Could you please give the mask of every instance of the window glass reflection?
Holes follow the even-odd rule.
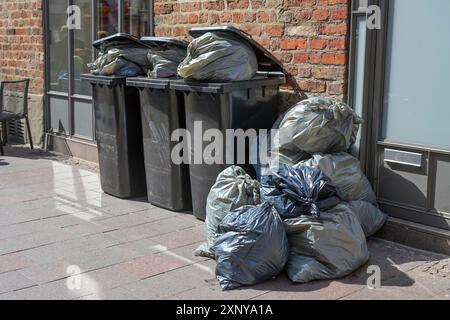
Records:
[[[98,21],[97,36],[97,40],[113,34],[119,32],[119,0],[98,0],[97,3],[97,13]]]
[[[140,37],[147,35],[150,35],[151,15],[150,5],[150,1],[146,0],[124,0],[124,32],[129,33],[135,36]]]
[[[50,91],[68,92],[69,77],[68,72],[68,41],[67,14],[66,15],[67,5],[65,1],[57,0],[49,0],[49,59],[48,70],[49,68],[50,86]]]
[[[74,0],[72,4],[79,6],[81,10],[81,29],[74,30],[74,48],[73,57],[74,79],[74,94],[87,95],[91,95],[91,87],[89,83],[85,81],[81,81],[80,77],[82,73],[88,73],[89,71],[87,65],[92,59],[92,0]]]

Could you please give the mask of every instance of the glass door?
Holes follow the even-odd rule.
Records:
[[[383,30],[379,31],[377,52],[381,58],[376,61],[379,71],[376,76],[374,104],[374,118],[379,120],[374,124],[373,163],[374,180],[380,203],[385,211],[396,217],[449,230],[450,226],[450,127],[447,122],[450,117],[450,100],[447,95],[450,88],[450,41],[448,35],[450,24],[448,17],[450,10],[450,2],[446,0],[435,0],[431,2],[419,0],[392,0],[384,2],[387,15]]]

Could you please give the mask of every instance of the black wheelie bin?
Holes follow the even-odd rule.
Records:
[[[236,28],[229,26],[217,26],[219,27],[193,28],[189,32],[192,37],[196,38],[208,32],[235,36],[246,42],[253,48],[258,60],[258,73],[252,80],[225,83],[197,82],[184,80],[172,81],[170,85],[171,89],[183,92],[185,101],[186,127],[192,138],[191,159],[195,159],[195,153],[199,158],[199,151],[202,155],[206,146],[210,145],[212,141],[202,141],[200,146],[196,145],[194,137],[199,135],[196,131],[201,130],[201,137],[208,129],[219,129],[222,133],[225,141],[224,145],[233,145],[233,141],[228,141],[226,133],[228,129],[241,129],[245,131],[249,129],[265,129],[270,130],[277,119],[281,102],[279,88],[290,76],[281,63],[269,52],[243,32]],[[238,162],[236,144],[233,163],[213,164],[200,163],[191,161],[189,165],[193,207],[193,213],[199,220],[204,220],[206,216],[206,203],[209,192],[220,172],[230,165],[240,165],[250,174],[254,174],[254,170],[250,163],[249,150],[250,141],[246,140],[245,147],[246,151],[245,163]],[[228,151],[224,148],[224,154]]]
[[[152,79],[147,77],[127,78],[127,86],[138,88],[140,95],[140,101],[143,135],[143,140],[145,160],[145,167],[147,182],[147,194],[149,202],[157,206],[174,211],[188,210],[192,207],[188,164],[175,164],[171,158],[172,149],[177,143],[171,141],[171,134],[178,129],[185,129],[184,96],[180,93],[170,89],[170,82],[174,80],[173,78]],[[159,51],[176,46],[178,50],[186,52],[187,46],[186,42],[170,38],[146,37],[140,39]]]
[[[93,90],[93,102],[95,117],[95,130],[98,149],[101,184],[102,190],[106,193],[121,198],[131,198],[142,197],[146,195],[146,185],[142,136],[142,129],[139,105],[139,91],[135,88],[126,86],[126,76],[109,76],[89,74],[82,74],[81,79],[91,83]],[[138,39],[127,34],[116,34],[93,42],[93,48],[105,52],[119,44],[132,48],[151,48]]]

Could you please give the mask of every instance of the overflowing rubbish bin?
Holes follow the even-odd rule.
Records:
[[[174,64],[170,59],[176,54],[175,60],[184,51],[184,58],[186,54],[187,43],[177,40],[168,38],[146,37],[140,39],[153,48],[155,53],[152,57],[156,63],[152,65],[149,75],[169,76],[169,78],[154,79],[147,77],[141,77],[127,78],[127,86],[138,88],[140,96],[140,109],[142,121],[143,140],[148,199],[150,203],[170,210],[179,211],[192,208],[188,164],[177,164],[172,161],[171,156],[172,150],[177,143],[170,140],[173,131],[185,128],[184,96],[180,93],[170,89],[170,84],[172,80],[172,67],[175,73],[178,63]]]
[[[194,39],[204,37],[194,46],[190,45],[188,49],[188,60],[182,62],[179,68],[179,74],[186,74],[186,79],[171,82],[170,88],[183,93],[185,102],[186,127],[191,137],[191,161],[189,166],[192,195],[193,213],[198,219],[205,220],[207,196],[217,177],[224,169],[232,165],[240,165],[251,174],[249,151],[249,140],[245,144],[245,161],[238,161],[244,150],[239,150],[234,146],[234,156],[232,161],[226,161],[227,156],[232,150],[224,148],[223,152],[224,158],[222,163],[209,164],[211,159],[202,159],[203,151],[212,141],[198,141],[198,137],[202,140],[203,135],[213,129],[219,129],[224,137],[224,146],[233,145],[232,138],[227,138],[227,130],[271,129],[279,114],[280,99],[279,86],[286,82],[287,73],[280,62],[268,51],[237,28],[227,27],[192,28],[189,32]],[[239,62],[232,59],[228,62],[227,57],[217,57],[224,60],[222,64],[214,60],[216,68],[208,73],[197,72],[201,75],[196,77],[192,73],[192,68],[196,68],[203,55],[209,60],[212,54],[206,50],[213,44],[205,45],[205,49],[199,48],[206,41],[213,41],[219,35],[219,39],[213,45],[217,47],[218,54],[224,50],[231,51],[236,40],[251,50],[232,51],[230,55],[245,58],[251,66],[252,62],[251,51],[256,55],[257,69],[254,76],[249,80],[218,82],[213,79],[232,79],[228,74],[219,71],[220,66],[224,68],[231,68],[228,64],[234,64],[230,71],[239,79],[249,75],[249,69],[239,73]],[[193,81],[199,79],[212,79],[207,82]],[[205,61],[206,69],[210,62]],[[231,37],[232,41],[226,42]]]
[[[145,63],[142,55],[151,48],[138,39],[127,34],[117,34],[95,41],[92,46],[100,52],[100,57],[90,66],[92,74],[82,74],[81,79],[91,83],[93,90],[93,102],[95,117],[95,131],[98,148],[101,185],[103,192],[121,198],[129,198],[145,196],[147,192],[145,174],[141,118],[139,107],[139,93],[137,89],[126,85],[126,76],[143,74],[145,70],[136,63]]]

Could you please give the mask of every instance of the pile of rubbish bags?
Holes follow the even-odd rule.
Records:
[[[178,65],[186,58],[186,50],[178,46],[172,45],[166,45],[162,47],[155,46],[152,48],[132,44],[134,43],[116,41],[116,43],[111,42],[104,46],[100,47],[98,58],[88,65],[90,72],[96,75],[132,77],[146,75],[150,78],[169,78],[177,76]]]
[[[266,151],[276,162],[270,163],[267,169],[260,172],[258,180],[254,180],[240,168],[235,166],[228,168],[218,176],[216,183],[212,188],[207,201],[207,242],[196,250],[193,254],[216,259],[216,277],[224,291],[241,286],[252,285],[275,277],[284,270],[293,283],[304,283],[316,280],[341,278],[350,274],[366,263],[370,256],[365,239],[376,233],[385,223],[387,216],[377,206],[375,193],[361,169],[359,161],[347,152],[355,142],[362,119],[346,104],[323,98],[311,98],[298,103],[279,119],[273,128],[277,130]]]
[[[258,61],[255,53],[249,44],[235,36],[229,34],[208,32],[192,41],[186,50],[176,45],[166,45],[159,47],[146,48],[141,45],[120,41],[111,41],[100,47],[98,58],[88,65],[90,72],[96,75],[132,77],[146,75],[150,78],[165,78],[178,77],[194,81],[223,82],[248,80],[253,78],[258,70]]]

